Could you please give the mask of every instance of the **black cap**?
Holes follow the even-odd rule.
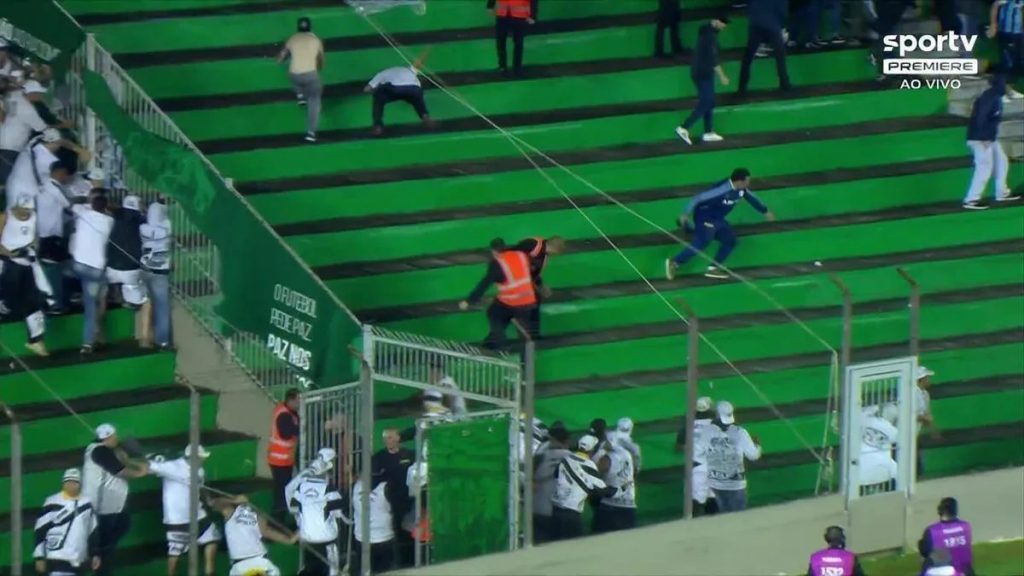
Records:
[[[744,180],[750,177],[750,171],[745,168],[737,168],[733,170],[729,180],[735,181]]]
[[[842,527],[832,525],[826,528],[824,536],[825,541],[831,546],[837,546],[835,547],[845,548],[845,533]]]
[[[491,240],[489,246],[491,250],[496,251],[502,251],[506,249],[506,245],[503,239],[499,237],[500,238],[495,238]]]
[[[727,13],[723,13],[718,15],[712,19],[717,20],[725,24],[729,24],[730,22],[730,17]]]
[[[589,429],[590,434],[595,436],[602,440],[605,439],[606,432],[607,426],[606,420],[602,418],[598,418],[591,421]]]
[[[952,497],[945,497],[940,502],[938,506],[938,512],[940,516],[947,516],[952,518],[958,516],[958,503],[956,499]]]
[[[311,30],[312,26],[310,18],[306,17],[300,17],[297,22],[297,27],[298,31],[303,32],[308,32]]]

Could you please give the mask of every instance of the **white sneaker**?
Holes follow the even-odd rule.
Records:
[[[714,132],[707,132],[703,134],[702,139],[703,142],[719,142],[725,140],[722,136]]]
[[[1006,94],[1012,99],[1024,99],[1024,94],[1008,86]]]
[[[307,132],[304,137],[304,140],[309,143],[314,143],[317,141],[316,134],[312,132]]]
[[[1008,192],[1001,196],[997,196],[996,199],[997,202],[1008,202],[1017,201],[1021,199],[1021,195],[1016,195],[1010,192]]]
[[[719,279],[728,279],[729,275],[725,272],[721,270],[714,266],[709,266],[707,270],[704,275],[705,277]]]
[[[672,259],[665,259],[665,276],[667,280],[674,280],[675,278],[676,266]]]
[[[687,129],[686,129],[681,126],[677,126],[675,130],[676,135],[688,145],[692,145],[691,137]]]

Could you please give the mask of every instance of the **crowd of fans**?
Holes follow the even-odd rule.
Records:
[[[0,219],[0,318],[27,322],[28,350],[42,357],[49,354],[44,342],[47,316],[61,316],[80,304],[84,315],[81,353],[88,354],[105,344],[103,317],[110,303],[137,310],[136,340],[143,347],[169,348],[172,344],[170,314],[170,254],[171,226],[165,201],[158,199],[145,208],[141,198],[126,190],[109,188],[106,183],[115,181],[94,164],[93,153],[79,143],[71,121],[59,117],[51,106],[50,94],[54,85],[50,67],[19,56],[15,47],[0,38],[0,187],[4,188],[5,210]]]

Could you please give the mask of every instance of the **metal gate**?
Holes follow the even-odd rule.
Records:
[[[914,397],[916,358],[906,357],[848,366],[846,370],[846,393],[843,405],[843,447],[845,462],[845,499],[851,531],[858,549],[884,549],[902,546],[906,538],[909,503],[915,480],[916,434]]]

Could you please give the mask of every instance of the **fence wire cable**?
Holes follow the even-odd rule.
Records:
[[[574,174],[571,170],[562,166],[509,132],[485,115],[470,103],[445,85],[439,76],[421,67],[425,77],[442,91],[482,119],[509,140],[513,145],[530,163],[584,218],[634,271],[659,299],[667,305],[678,318],[688,325],[689,321],[646,277],[615,243],[550,175],[532,158],[523,145],[528,146],[564,171]],[[754,392],[779,420],[783,421],[795,436],[820,464],[824,464],[825,460],[799,430],[757,386],[712,342],[702,333],[698,333],[701,340],[711,348]],[[383,37],[408,65],[412,66],[412,62],[402,51],[399,43],[394,39],[366,14],[360,15]],[[780,308],[827,348],[835,356],[835,350],[793,315],[777,304]],[[581,177],[574,176],[618,205],[624,207],[620,202]],[[750,282],[730,270],[729,274],[752,287]],[[630,212],[657,227],[654,223],[631,211]],[[658,228],[675,238],[676,237],[662,228]],[[711,261],[709,257],[698,251],[703,257]],[[685,241],[679,240],[684,244],[689,245]]]

